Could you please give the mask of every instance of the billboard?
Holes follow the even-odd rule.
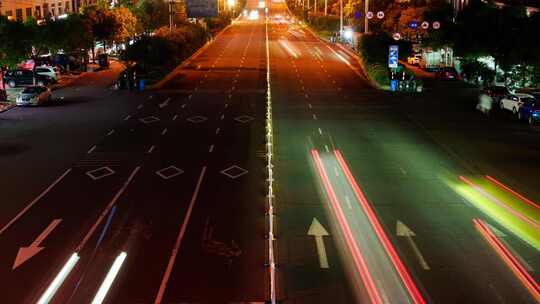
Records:
[[[218,5],[217,0],[186,0],[187,8],[187,13],[189,18],[213,17],[216,17],[218,14]]]

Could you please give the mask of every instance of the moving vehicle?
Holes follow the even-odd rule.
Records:
[[[455,68],[451,67],[442,67],[436,71],[436,78],[442,80],[455,80],[459,79],[459,75]]]
[[[529,124],[533,124],[539,121],[540,121],[540,100],[536,99],[537,100],[528,100],[524,102],[521,106],[518,111],[518,119],[521,120],[527,120]]]
[[[534,98],[532,95],[520,93],[516,93],[514,94],[510,94],[506,96],[500,100],[500,108],[504,110],[507,110],[512,111],[513,114],[517,114],[521,106],[526,102],[534,102]]]
[[[502,86],[491,86],[489,87],[485,87],[482,92],[484,94],[492,98],[493,102],[498,103],[499,103],[502,98],[510,94],[510,92],[506,87]]]
[[[407,58],[407,63],[413,65],[419,65],[422,55],[418,53],[412,55]]]
[[[44,86],[54,82],[54,79],[48,76],[44,75],[36,74],[34,75],[34,72],[30,70],[8,70],[4,75],[4,79],[5,83],[7,83],[9,87],[13,88],[19,86],[25,86],[34,85],[34,77],[35,75],[35,83],[39,86]]]
[[[33,106],[39,105],[45,102],[51,101],[52,97],[52,94],[49,88],[42,86],[31,86],[26,88],[17,95],[16,102],[17,106],[35,105]]]
[[[36,74],[48,76],[53,79],[56,80],[58,79],[58,73],[53,67],[47,66],[39,66],[41,67],[36,67],[35,70]]]

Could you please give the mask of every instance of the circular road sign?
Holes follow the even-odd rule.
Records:
[[[378,11],[377,14],[377,18],[380,19],[384,18],[384,12],[382,11]]]
[[[355,11],[354,16],[355,19],[360,19],[362,15],[360,11]]]
[[[425,21],[421,23],[421,28],[425,30],[429,28],[429,22]]]
[[[401,39],[401,34],[396,32],[397,33],[395,33],[392,35],[393,39],[397,41]]]
[[[413,29],[417,29],[418,27],[418,22],[416,21],[411,21],[409,24],[409,28]]]
[[[372,19],[374,15],[373,12],[369,11],[366,13],[366,17],[369,19]]]
[[[437,29],[436,30],[440,28],[440,23],[438,21],[434,21],[432,25],[433,29]]]

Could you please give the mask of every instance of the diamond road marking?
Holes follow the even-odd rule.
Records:
[[[250,116],[245,115],[239,116],[233,119],[241,123],[245,123],[255,119],[255,118]]]
[[[234,165],[230,167],[219,172],[221,173],[231,178],[231,179],[235,179],[239,177],[248,173],[248,170],[246,170],[238,166]]]
[[[160,120],[160,119],[154,116],[150,116],[142,118],[141,117],[140,121],[146,124],[152,123]]]
[[[164,179],[170,179],[183,173],[184,171],[172,165],[170,166],[156,171],[157,176],[158,175]]]
[[[199,123],[203,122],[207,120],[207,118],[202,116],[194,116],[187,119],[187,120],[194,123]]]
[[[90,171],[86,172],[86,176],[87,175],[94,180],[97,180],[113,174],[116,172],[110,168],[105,166],[105,167],[98,168]]]

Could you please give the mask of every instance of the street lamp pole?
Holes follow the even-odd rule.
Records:
[[[340,32],[339,30],[340,37],[339,35],[340,40],[342,39],[343,29],[343,0],[340,0]]]
[[[368,33],[369,32],[369,28],[367,14],[369,10],[369,0],[365,0],[365,7],[364,18],[365,22],[364,29],[364,33]]]
[[[324,5],[324,15],[327,16],[327,1],[329,0],[325,0]]]

